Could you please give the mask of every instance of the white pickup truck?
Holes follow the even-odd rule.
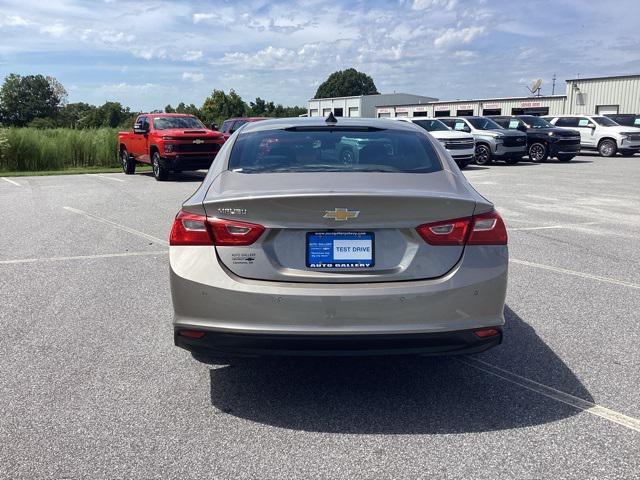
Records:
[[[636,153],[640,152],[640,128],[625,126],[620,125],[608,117],[597,115],[565,115],[557,116],[542,117],[557,127],[579,131],[581,138],[581,148],[597,150],[602,157],[613,157],[618,152],[625,156],[631,156]]]
[[[434,137],[439,141],[450,154],[460,169],[463,169],[473,162],[475,153],[475,138],[469,133],[452,130],[439,120],[434,118],[420,117],[396,117],[397,120],[413,123],[428,131]]]

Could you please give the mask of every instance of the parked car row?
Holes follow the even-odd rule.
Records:
[[[434,118],[418,117],[401,117],[396,120],[412,123],[426,130],[447,149],[458,166],[463,169],[473,162],[479,165],[488,165],[495,161],[503,161],[508,164],[518,163],[526,154],[533,162],[545,162],[551,157],[567,163],[583,149],[597,150],[603,157],[611,157],[618,153],[627,156],[640,152],[640,125],[640,115],[571,115],[540,117],[529,115],[514,116],[469,116]],[[265,120],[264,117],[231,118],[224,121],[219,132],[216,126],[208,128],[192,114],[140,114],[135,121],[132,132],[118,132],[118,153],[125,174],[134,174],[137,162],[151,164],[156,180],[166,180],[171,173],[208,168],[223,144],[235,131],[246,123]],[[347,162],[358,151],[345,148],[341,154]]]

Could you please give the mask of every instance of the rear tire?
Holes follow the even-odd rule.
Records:
[[[565,163],[570,161],[575,157],[572,155],[558,155],[558,160],[561,162]]]
[[[475,163],[478,165],[490,165],[492,162],[492,157],[490,148],[484,144],[478,144],[475,148]]]
[[[605,139],[599,143],[598,147],[598,151],[601,157],[612,157],[616,155],[617,151],[617,145],[613,140]]]
[[[125,148],[123,148],[120,153],[120,159],[124,174],[131,175],[135,174],[136,163],[130,156]]]
[[[528,151],[529,159],[534,162],[539,163],[543,163],[547,161],[548,157],[548,149],[543,143],[537,142],[530,146]]]
[[[154,176],[157,181],[163,181],[167,180],[169,175],[168,171],[164,165],[163,167],[159,153],[160,152],[154,151],[152,157],[152,162],[153,172]]]

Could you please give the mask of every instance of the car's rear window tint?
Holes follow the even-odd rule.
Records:
[[[234,144],[228,165],[229,170],[245,173],[308,172],[378,172],[401,173],[429,173],[442,170],[442,166],[435,150],[426,136],[422,133],[397,130],[332,130],[323,128],[314,130],[269,130],[241,134]]]

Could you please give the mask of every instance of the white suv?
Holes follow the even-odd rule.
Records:
[[[602,157],[613,157],[618,152],[625,156],[630,156],[640,151],[640,128],[622,126],[605,116],[593,115],[564,115],[544,118],[557,127],[580,131],[582,149],[596,149]]]
[[[470,133],[453,131],[438,119],[423,117],[396,117],[397,120],[413,123],[428,131],[434,137],[439,141],[450,154],[460,169],[464,169],[474,160],[475,150],[475,139]]]

